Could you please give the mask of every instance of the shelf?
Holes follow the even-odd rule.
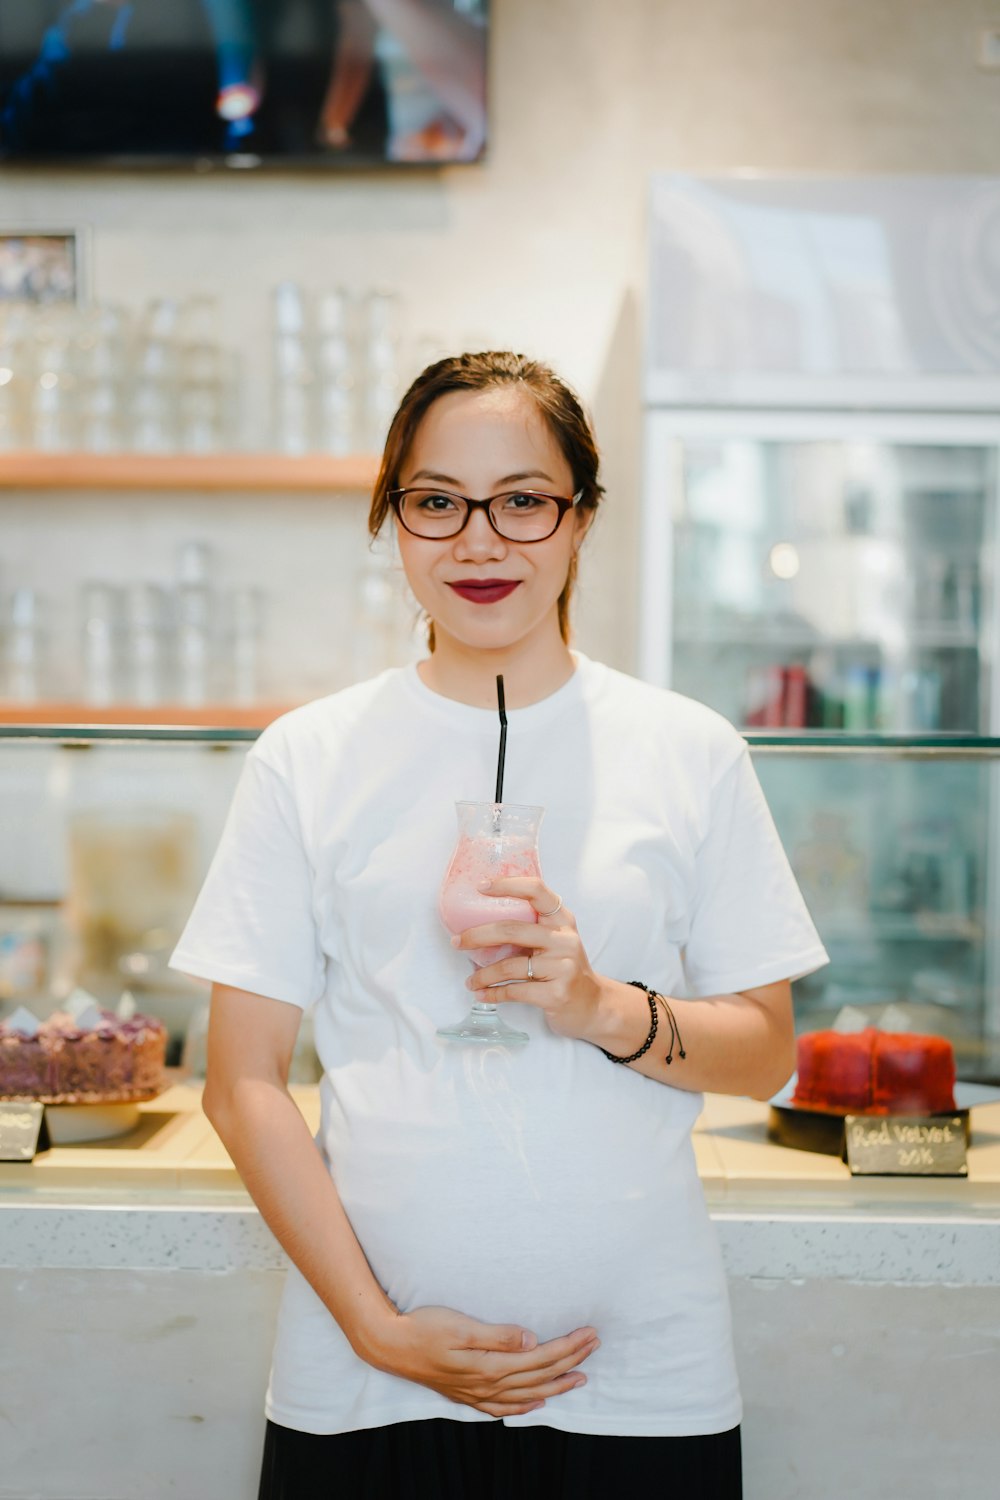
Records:
[[[152,726],[184,726],[241,729],[261,729],[296,705],[288,702],[241,705],[218,703],[197,707],[175,704],[146,707],[129,703],[101,707],[73,700],[25,702],[0,700],[0,725],[85,727],[93,725]]]
[[[35,451],[0,452],[0,489],[159,490],[341,492],[370,492],[378,470],[378,458],[370,455],[352,455],[340,458],[322,454],[293,457],[275,453],[143,454],[44,453]]]

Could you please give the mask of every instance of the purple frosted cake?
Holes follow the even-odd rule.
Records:
[[[37,1024],[32,1033],[22,1026],[0,1023],[0,1097],[30,1098],[52,1103],[136,1101],[153,1097],[164,1088],[164,1066],[167,1032],[160,1020],[137,1013],[124,1020],[104,1009],[92,1016],[93,1024],[81,1026],[80,1019],[62,1011]]]

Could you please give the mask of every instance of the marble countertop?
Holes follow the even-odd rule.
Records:
[[[1000,1103],[980,1106],[974,1112],[968,1179],[853,1179],[840,1159],[776,1146],[766,1139],[768,1105],[749,1100],[709,1095],[693,1136],[696,1157],[729,1275],[763,1280],[826,1279],[903,1284],[1000,1285]],[[211,1274],[282,1270],[285,1257],[243,1189],[225,1150],[200,1111],[200,1090],[181,1083],[144,1108],[141,1128],[121,1141],[53,1148],[31,1164],[0,1165],[0,1265],[23,1268],[193,1270]],[[312,1129],[319,1119],[316,1089],[294,1091]]]

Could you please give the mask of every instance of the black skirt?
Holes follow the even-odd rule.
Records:
[[[430,1419],[330,1435],[312,1435],[268,1422],[258,1500],[427,1500],[576,1500],[599,1500],[653,1485],[658,1500],[742,1500],[740,1428],[713,1435],[678,1437],[627,1437],[574,1434],[543,1426],[507,1427],[501,1422],[470,1422]]]

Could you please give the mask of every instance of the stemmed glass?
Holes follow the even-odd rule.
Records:
[[[439,911],[445,926],[453,934],[496,921],[537,922],[537,913],[529,901],[507,896],[494,896],[477,888],[481,880],[526,875],[540,876],[538,833],[544,811],[541,807],[504,803],[462,801],[457,803],[458,839],[439,894]],[[438,1035],[453,1041],[526,1044],[528,1035],[509,1026],[499,1015],[496,1004],[479,997],[462,1020],[438,1029]],[[529,950],[508,944],[468,951],[474,968],[483,967]]]

